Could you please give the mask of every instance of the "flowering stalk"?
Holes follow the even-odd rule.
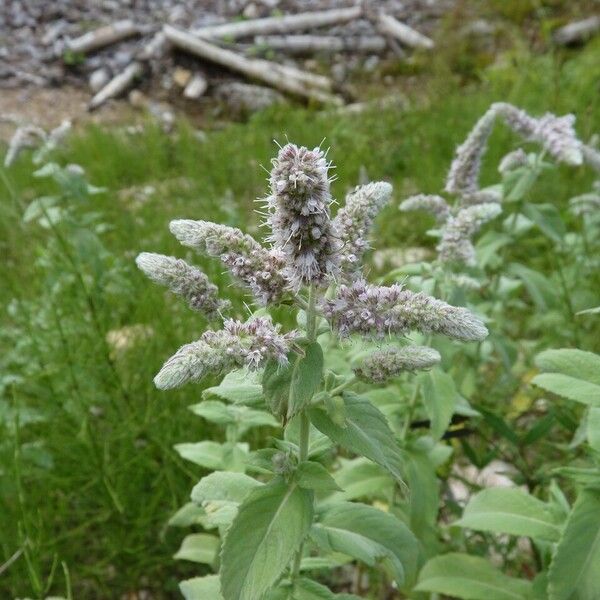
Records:
[[[538,143],[557,161],[572,165],[581,165],[584,159],[582,144],[578,139],[574,130],[575,117],[571,114],[560,117],[547,113],[537,119],[509,103],[493,103],[488,110],[478,121],[462,145],[458,148],[448,174],[445,188],[447,192],[457,194],[471,193],[478,190],[479,185],[478,180],[483,156],[487,148],[487,143],[496,119],[500,119],[511,129],[527,141]]]
[[[322,302],[323,313],[343,337],[353,333],[380,338],[390,334],[403,335],[414,329],[426,333],[438,333],[463,341],[479,341],[487,337],[487,329],[479,319],[465,308],[452,306],[422,293],[415,293],[397,284],[387,287],[370,285],[363,281],[358,281],[350,286],[344,285],[340,286],[335,297]]]
[[[339,250],[340,246],[329,211],[332,202],[328,172],[329,166],[322,151],[317,148],[310,150],[287,143],[280,151],[273,164],[270,180],[271,193],[266,202],[269,215],[266,219],[272,230],[271,242],[285,257],[284,273],[296,290],[302,285],[321,285],[338,273],[340,260]]]

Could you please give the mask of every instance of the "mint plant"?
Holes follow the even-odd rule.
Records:
[[[433,367],[441,357],[432,347],[411,345],[405,336],[415,331],[427,336],[438,334],[463,342],[484,340],[488,330],[474,313],[401,285],[384,286],[367,283],[361,264],[374,218],[391,197],[391,186],[383,182],[364,185],[351,192],[335,218],[331,217],[330,166],[323,151],[286,144],[274,160],[264,214],[271,246],[266,247],[238,229],[203,221],[175,220],[169,228],[182,244],[221,260],[234,278],[251,292],[256,311],[244,320],[223,317],[228,308],[200,270],[171,257],[143,253],[136,259],[141,270],[223,326],[206,331],[199,340],[186,344],[167,360],[155,379],[156,386],[166,390],[216,374],[229,373],[220,385],[204,392],[204,399],[213,394],[231,403],[193,409],[211,420],[223,419],[228,431],[227,444],[208,446],[209,442],[178,447],[182,455],[218,471],[200,480],[192,495],[200,509],[197,522],[219,528],[220,541],[206,537],[192,539],[181,552],[205,557],[220,573],[181,583],[186,598],[223,598],[227,600],[256,600],[262,598],[351,598],[348,594],[335,594],[310,576],[319,566],[332,567],[355,559],[371,566],[381,562],[386,574],[399,589],[411,590],[423,557],[421,544],[401,517],[345,496],[327,467],[333,466],[332,457],[342,452],[360,455],[371,461],[352,465],[366,469],[373,465],[394,496],[407,494],[403,474],[406,459],[384,414],[366,394],[372,386],[405,373]],[[238,441],[239,427],[232,428],[235,413],[246,410],[263,425],[276,417],[284,436],[274,439],[273,447],[252,451]],[[345,357],[337,368],[333,364],[353,346],[363,355],[350,367]],[[283,323],[275,322],[269,312],[277,307]],[[295,313],[297,327],[286,327]]]
[[[367,183],[350,192],[333,218],[329,165],[321,150],[285,145],[274,160],[263,216],[269,232],[264,245],[238,229],[205,221],[175,220],[169,228],[183,245],[220,261],[253,298],[249,317],[227,316],[232,308],[202,271],[177,258],[141,253],[137,265],[154,281],[165,286],[216,325],[169,357],[155,378],[156,387],[167,389],[225,374],[220,384],[206,389],[192,412],[225,428],[225,440],[177,445],[183,457],[214,472],[199,480],[188,503],[170,520],[173,526],[201,526],[206,532],[188,535],[175,557],[210,565],[217,573],[181,582],[181,591],[188,600],[211,598],[227,600],[286,600],[357,598],[348,592],[385,596],[391,587],[409,598],[421,592],[487,600],[492,592],[499,598],[569,598],[564,579],[569,568],[581,574],[576,587],[582,598],[594,598],[597,528],[592,512],[597,503],[597,465],[555,471],[583,486],[572,509],[557,482],[533,472],[525,454],[528,447],[543,436],[552,420],[542,419],[529,432],[517,433],[488,406],[471,404],[482,370],[499,378],[514,366],[522,345],[533,345],[507,330],[506,312],[524,310],[523,291],[544,319],[559,311],[574,319],[580,299],[573,296],[569,284],[586,273],[593,282],[589,259],[597,225],[595,192],[571,200],[573,214],[582,220],[581,233],[570,233],[555,205],[531,201],[536,181],[557,163],[598,168],[598,151],[577,139],[573,115],[533,117],[508,103],[493,104],[459,148],[446,180],[445,195],[419,194],[400,203],[401,211],[426,210],[436,219],[437,256],[432,262],[408,265],[385,275],[379,283],[367,282],[364,259],[375,218],[391,199],[392,187],[384,182]],[[447,512],[461,511],[451,500],[439,505],[449,492],[440,474],[454,451],[445,441],[457,437],[468,460],[481,469],[499,452],[495,447],[481,455],[468,441],[469,430],[454,426],[471,418],[507,440],[522,488],[488,489],[471,496],[460,518],[449,524]],[[532,384],[590,406],[588,436],[593,458],[597,443],[595,356],[575,349],[540,355],[540,368],[553,368],[574,381],[539,375]],[[533,545],[538,575],[533,582],[504,574],[483,557],[469,553],[474,544],[470,532],[528,537]],[[482,188],[478,179],[492,127],[499,120],[541,151],[528,154],[519,147],[500,160],[499,183]],[[560,263],[552,278],[510,258],[511,249],[535,228],[541,231]],[[323,584],[319,573],[356,562],[354,581],[327,579],[339,594]],[[268,447],[261,447],[251,429],[266,426],[282,431]],[[569,556],[585,525],[586,541],[573,560]],[[363,586],[360,563],[368,568]]]

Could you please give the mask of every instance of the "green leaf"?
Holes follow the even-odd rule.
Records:
[[[532,383],[550,392],[565,398],[588,405],[600,407],[600,386],[580,379],[559,373],[542,373],[533,378]]]
[[[338,492],[327,498],[327,502],[333,501],[352,500],[359,498],[382,498],[390,494],[394,487],[394,481],[385,469],[367,459],[362,457],[354,459],[342,461],[342,467],[333,474],[335,480],[342,491]]]
[[[291,381],[295,359],[293,359],[286,365],[281,365],[278,361],[274,360],[268,361],[263,371],[262,386],[263,393],[268,406],[272,413],[282,418],[287,415]]]
[[[255,405],[260,404],[263,398],[263,392],[262,387],[257,378],[259,374],[250,372],[246,369],[231,372],[224,377],[220,385],[205,389],[202,393],[203,400],[216,397],[236,404]]]
[[[43,217],[56,203],[58,199],[53,196],[43,196],[32,201],[27,207],[23,215],[23,222],[27,223],[33,220]]]
[[[391,568],[394,578],[399,586],[410,585],[416,575],[419,546],[417,540],[410,530],[396,517],[371,506],[359,503],[342,502],[327,509],[320,517],[311,532],[311,536],[318,545],[328,552],[334,551],[349,555],[372,566],[380,559],[385,559]]]
[[[214,400],[206,400],[206,401],[187,407],[197,415],[211,422],[223,425],[232,424],[234,421],[233,417],[229,411],[227,405],[222,402]]]
[[[550,541],[558,540],[561,530],[561,526],[547,504],[519,489],[507,488],[491,488],[481,491],[472,497],[465,508],[462,517],[456,524],[462,527],[478,530],[537,538]]]
[[[534,204],[526,203],[523,207],[523,212],[529,219],[535,223],[546,236],[555,242],[561,243],[566,232],[564,223],[556,206],[552,204]]]
[[[366,457],[388,470],[398,481],[402,483],[402,455],[394,436],[383,414],[368,401],[362,397],[346,391],[343,396],[345,404],[346,419],[345,428],[335,424],[324,410],[316,407],[309,410],[309,415],[312,423],[335,443],[339,444],[348,450]]]
[[[221,578],[222,592],[225,600],[255,600],[263,595],[277,580],[286,568],[310,529],[313,516],[312,494],[294,484],[289,486],[279,479],[271,484],[255,489],[246,497],[226,535],[221,556]]]
[[[488,561],[482,558],[458,553],[452,553],[436,557],[429,561],[420,572],[419,579],[415,591],[443,594],[467,600],[525,600],[529,598],[531,587],[530,582],[509,577],[496,570]]]
[[[568,518],[563,534],[557,546],[549,571],[549,600],[597,600],[600,596],[600,491],[583,490],[579,495]]]
[[[210,441],[204,441],[197,443],[184,443],[175,445],[175,450],[185,459],[211,470],[217,470],[223,468],[223,459],[224,451],[222,445],[216,442]]]
[[[219,537],[212,535],[203,533],[201,534],[192,534],[185,537],[180,548],[174,556],[175,559],[186,560],[209,565],[214,564],[217,555],[220,542]]]
[[[209,421],[222,425],[226,425],[233,424],[237,425],[240,431],[244,431],[252,427],[265,426],[277,427],[280,425],[271,414],[264,411],[254,409],[244,405],[227,405],[219,401],[213,400],[207,400],[189,407],[189,409],[197,415],[202,417]]]
[[[345,427],[345,422],[346,416],[344,399],[339,395],[334,397],[327,395],[324,402],[325,408],[332,421],[337,425],[341,427]]]
[[[231,472],[219,471],[210,474],[200,480],[194,487],[191,494],[192,500],[199,504],[208,501],[226,501],[230,502],[241,503],[248,494],[257,487],[261,487],[263,484],[251,477],[239,472]]]
[[[545,310],[555,305],[557,296],[554,284],[539,272],[517,263],[513,263],[508,266],[508,273],[522,280],[529,294],[536,305],[541,310]]]
[[[458,396],[454,382],[451,376],[437,368],[421,376],[424,405],[431,422],[431,430],[432,434],[435,439],[440,439],[446,430],[451,420]]]
[[[189,443],[177,444],[174,448],[183,458],[210,470],[220,470],[224,469],[243,472],[245,469],[245,463],[247,455],[247,444],[232,444],[228,443],[222,444],[210,441],[204,441],[197,443]]]
[[[535,359],[535,363],[542,371],[553,372],[584,380],[600,386],[600,355],[590,352],[584,351],[577,349],[552,349],[539,353]]]
[[[600,452],[600,407],[590,407],[587,420],[587,436],[588,442],[593,449]]]
[[[286,419],[290,419],[306,407],[319,387],[321,382],[323,369],[323,354],[321,346],[318,342],[313,342],[304,348],[305,353],[304,356],[298,356],[293,367],[290,385],[290,393]]]
[[[180,582],[179,586],[182,594],[185,600],[223,600],[220,588],[219,577],[216,575],[209,575],[202,577],[197,577]]]
[[[180,527],[188,527],[194,524],[200,523],[205,514],[204,509],[193,502],[189,502],[183,506],[169,519],[168,524],[169,526]]]
[[[318,491],[337,491],[341,489],[325,467],[319,463],[310,461],[306,461],[299,464],[296,473],[298,485],[306,489]]]
[[[293,600],[335,600],[335,594],[329,590],[329,588],[308,578],[299,578],[296,582],[295,588],[292,596]]]

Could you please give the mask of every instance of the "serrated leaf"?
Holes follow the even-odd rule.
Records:
[[[290,390],[293,368],[295,358],[286,365],[281,365],[278,361],[274,360],[268,361],[263,371],[262,384],[262,389],[267,405],[272,413],[282,418],[287,415]]]
[[[201,534],[192,534],[185,537],[180,548],[174,556],[175,559],[186,560],[204,564],[212,565],[215,561],[220,543],[219,537],[213,535],[203,533]]]
[[[600,491],[584,490],[579,495],[568,518],[564,531],[558,544],[550,566],[548,577],[549,583],[549,600],[597,600],[600,596]]]
[[[435,439],[440,439],[446,430],[451,420],[457,400],[458,394],[452,377],[439,369],[435,369],[421,376],[424,406],[431,422],[431,433]]]
[[[192,405],[188,408],[197,415],[209,421],[222,425],[235,424],[239,429],[240,433],[245,431],[253,427],[264,426],[277,427],[280,425],[271,414],[261,410],[254,409],[244,405],[228,405],[216,400],[206,400],[198,404]]]
[[[309,410],[309,415],[312,423],[335,443],[339,444],[348,450],[366,457],[388,470],[398,481],[402,483],[402,455],[394,436],[383,414],[366,399],[353,393],[345,392],[344,397],[346,419],[345,428],[335,424],[324,410],[316,407]]]
[[[587,381],[559,373],[542,373],[533,378],[532,383],[550,392],[562,397],[588,405],[593,406],[600,407],[600,386]]]
[[[498,571],[486,560],[482,558],[458,553],[452,553],[433,558],[421,570],[415,591],[443,594],[466,600],[525,600],[529,598],[531,591],[531,586],[530,582],[509,577]]]
[[[242,473],[236,472],[217,471],[202,478],[192,489],[191,497],[193,501],[199,503],[210,501],[226,501],[230,502],[241,503],[248,494],[257,487],[261,487],[263,484],[255,479]]]
[[[243,404],[253,406],[260,404],[263,399],[263,393],[261,384],[258,378],[258,374],[245,369],[231,372],[224,377],[221,383],[217,386],[205,389],[202,393],[202,399],[217,398],[237,404]]]
[[[293,366],[290,387],[290,394],[286,418],[289,420],[305,408],[319,388],[321,382],[323,369],[323,354],[321,346],[318,342],[314,342],[307,345],[304,349],[304,356],[298,356]]]
[[[600,386],[600,355],[590,352],[584,351],[577,349],[552,349],[539,353],[535,359],[535,363],[542,371],[559,373],[595,384]]]
[[[304,461],[298,465],[296,473],[296,479],[299,486],[309,490],[322,491],[337,491],[341,489],[325,467],[319,463],[310,461]]]
[[[523,207],[523,213],[537,225],[546,236],[555,242],[561,243],[565,233],[565,225],[556,206],[552,204],[536,204],[526,203]]]
[[[465,508],[461,519],[454,524],[467,528],[484,531],[536,538],[551,541],[555,541],[560,537],[561,525],[550,509],[548,505],[522,490],[510,488],[491,488],[481,491],[472,497]]]
[[[194,524],[201,522],[205,514],[204,509],[193,502],[189,502],[183,506],[169,519],[168,524],[169,526],[180,527],[188,527]]]
[[[361,457],[350,460],[343,460],[341,468],[333,474],[335,480],[342,491],[335,493],[327,498],[327,502],[334,501],[351,500],[362,498],[386,497],[394,489],[394,480],[385,469],[367,459]]]
[[[395,580],[399,586],[410,585],[416,575],[417,561],[419,554],[419,546],[417,540],[410,530],[396,517],[368,505],[357,503],[342,502],[327,509],[320,517],[310,533],[313,540],[327,552],[336,551],[353,557],[372,566],[379,560],[384,559],[389,563]]]
[[[178,444],[173,447],[183,458],[210,470],[226,470],[244,472],[248,448],[247,444],[232,444],[228,443],[222,444],[210,441],[202,441],[204,442]]]
[[[224,600],[220,590],[219,576],[215,575],[208,575],[203,577],[197,577],[180,582],[179,587],[182,594],[185,600]]]
[[[513,275],[522,280],[531,298],[540,310],[545,310],[556,305],[556,297],[555,286],[542,274],[521,264],[513,263],[508,266],[508,273]]]
[[[590,407],[587,420],[587,436],[588,442],[593,449],[600,452],[600,407]]]
[[[221,556],[221,578],[222,592],[225,600],[255,600],[263,595],[280,577],[309,531],[313,516],[312,494],[294,484],[289,485],[279,480],[268,485],[255,489],[246,497],[226,535]]]

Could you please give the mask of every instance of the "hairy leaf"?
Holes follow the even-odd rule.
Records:
[[[197,577],[180,582],[179,586],[182,594],[185,600],[224,600],[220,590],[220,584],[218,575],[208,575],[203,577]]]
[[[577,349],[552,349],[539,353],[535,359],[536,364],[542,371],[559,373],[595,384],[600,386],[600,355],[590,352],[584,351]]]
[[[335,424],[324,410],[319,408],[313,408],[309,410],[311,422],[334,442],[353,452],[360,454],[387,469],[398,481],[402,481],[402,455],[392,432],[383,414],[368,401],[364,398],[355,394],[346,392],[344,396],[346,419],[345,428]]]
[[[192,490],[191,497],[194,502],[200,503],[208,501],[225,501],[241,503],[248,494],[252,490],[263,485],[262,483],[247,475],[237,472],[216,471],[202,478],[198,484]]]
[[[245,499],[225,538],[221,555],[221,578],[222,592],[225,600],[257,600],[276,582],[287,566],[309,530],[313,517],[312,494],[294,484],[288,485],[278,479],[270,484],[253,490]]]
[[[192,534],[185,537],[180,548],[174,556],[175,559],[181,559],[211,565],[215,562],[220,542],[219,537],[209,534]]]
[[[579,495],[568,518],[565,529],[556,549],[549,571],[549,600],[595,600],[600,598],[600,491],[584,490]]]
[[[306,461],[299,464],[297,470],[296,475],[299,486],[307,489],[311,489],[317,491],[338,491],[340,488],[324,466],[316,462]]]
[[[456,403],[458,394],[452,377],[439,369],[435,369],[430,372],[423,374],[421,380],[423,384],[423,398],[426,410],[431,422],[431,431],[434,438],[440,439],[446,430],[451,420]]]
[[[323,363],[323,354],[322,349],[319,343],[313,342],[304,348],[305,353],[304,356],[298,356],[293,366],[290,387],[290,393],[286,419],[290,419],[306,407],[319,387],[322,379]]]
[[[558,373],[542,373],[533,378],[532,383],[550,392],[568,399],[592,406],[600,407],[600,385],[595,384],[585,380]]]
[[[357,503],[342,502],[327,509],[320,517],[311,532],[312,539],[326,551],[335,551],[349,555],[369,565],[374,565],[377,560],[384,559],[388,562],[398,585],[410,584],[416,575],[419,546],[416,538],[403,522],[394,516],[368,505]]]
[[[537,538],[550,541],[555,541],[560,537],[561,525],[547,504],[519,489],[505,488],[491,488],[481,491],[472,497],[465,508],[461,519],[455,523],[462,527],[485,531]]]
[[[509,577],[496,570],[488,561],[482,558],[458,553],[451,553],[431,559],[421,570],[415,591],[429,592],[448,595],[466,600],[528,600],[531,589],[530,582]]]

